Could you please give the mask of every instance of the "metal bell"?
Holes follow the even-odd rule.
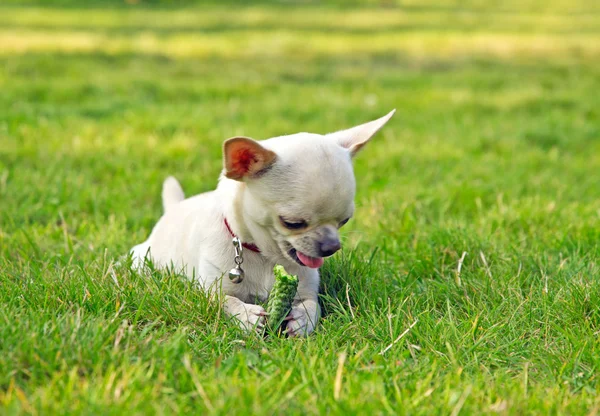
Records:
[[[243,262],[243,247],[241,242],[238,237],[234,237],[232,241],[235,250],[235,254],[234,261],[237,266],[229,271],[229,278],[233,284],[237,284],[243,281],[245,274],[241,266]]]
[[[229,278],[231,282],[236,284],[241,282],[244,278],[245,274],[242,268],[238,265],[237,266],[229,271]]]

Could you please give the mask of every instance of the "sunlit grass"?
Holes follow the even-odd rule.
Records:
[[[0,401],[5,413],[110,413],[379,414],[588,414],[598,408],[599,329],[600,227],[600,16],[594,3],[579,1],[507,1],[492,8],[486,1],[401,1],[401,7],[380,8],[367,1],[360,7],[267,4],[175,7],[116,4],[114,8],[41,5],[0,7],[0,368]],[[358,187],[356,215],[343,231],[344,250],[325,263],[321,292],[325,316],[314,335],[305,340],[264,339],[244,334],[224,316],[219,305],[176,275],[162,272],[143,277],[116,262],[132,245],[144,239],[160,214],[159,186],[166,175],[179,177],[188,195],[213,189],[221,169],[221,141],[236,134],[262,138],[300,131],[329,132],[381,116],[394,107],[399,111],[355,162]]]
[[[224,35],[220,33],[180,33],[160,35],[149,30],[139,31],[133,34],[121,34],[99,33],[83,30],[58,30],[54,31],[25,29],[0,30],[1,55],[48,52],[55,53],[103,53],[112,54],[139,53],[176,58],[203,58],[218,57],[229,58],[259,56],[273,57],[300,54],[306,57],[332,57],[356,54],[398,54],[412,59],[441,58],[465,59],[473,56],[489,58],[511,59],[520,58],[551,58],[555,56],[580,60],[597,57],[600,52],[600,34],[568,34],[462,33],[447,31],[392,33],[327,33],[318,29],[310,31],[292,31],[282,28],[273,30],[252,29]]]

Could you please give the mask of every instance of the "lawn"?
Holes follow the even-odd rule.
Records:
[[[596,414],[600,408],[600,284],[600,6],[587,0],[481,2],[473,0],[358,2],[350,6],[267,2],[260,5],[165,2],[152,5],[97,2],[81,7],[71,1],[22,3],[6,0],[0,9],[0,414],[169,414],[173,413],[218,414]],[[165,176],[176,175],[189,195],[213,189],[221,168],[221,141],[239,134],[259,139],[301,131],[326,133],[382,116],[395,107],[398,113],[355,160],[358,189],[356,215],[343,231],[344,249],[326,262],[322,271],[321,302],[325,314],[315,333],[306,339],[264,338],[244,333],[224,315],[221,306],[177,275],[158,272],[144,277],[115,262],[133,245],[145,239],[161,212],[160,187]]]

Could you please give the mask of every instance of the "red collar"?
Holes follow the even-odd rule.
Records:
[[[251,243],[242,243],[242,246],[247,249],[254,252],[259,253],[260,253],[260,250],[255,244]],[[236,237],[231,228],[226,218],[224,218],[224,223],[231,237]]]

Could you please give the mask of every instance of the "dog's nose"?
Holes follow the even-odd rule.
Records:
[[[330,256],[336,252],[341,248],[341,244],[338,238],[329,237],[320,242],[319,241],[319,246],[320,256],[325,257]]]

